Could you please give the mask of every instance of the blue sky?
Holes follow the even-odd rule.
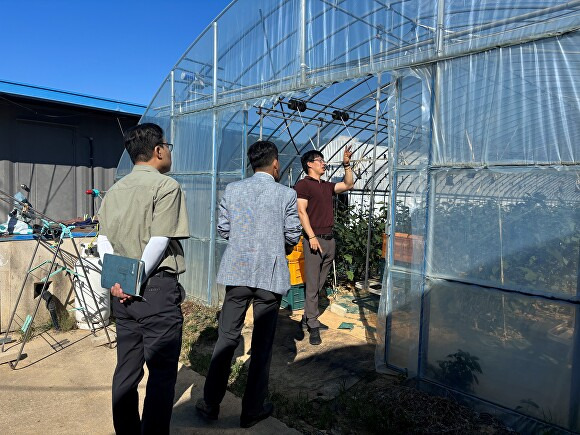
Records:
[[[0,80],[36,85],[136,103],[148,104],[171,68],[206,26],[229,4],[229,0],[0,0],[0,15],[2,19],[2,34],[0,38]]]

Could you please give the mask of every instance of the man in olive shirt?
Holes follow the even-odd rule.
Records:
[[[120,180],[107,192],[99,212],[100,233],[98,240],[99,256],[110,253],[143,260],[145,265],[140,297],[132,297],[125,294],[117,283],[111,290],[117,333],[117,364],[113,378],[112,397],[114,427],[117,434],[169,434],[178,362],[181,345],[183,318],[180,305],[186,294],[176,278],[186,270],[180,240],[189,237],[188,219],[184,194],[175,180],[163,174],[170,170],[172,144],[166,143],[162,129],[155,124],[147,123],[130,128],[124,136],[125,147],[134,165],[132,172]],[[143,376],[145,362],[149,371],[142,417],[139,416],[137,387]]]
[[[335,242],[332,230],[334,225],[333,202],[333,196],[350,190],[354,185],[350,159],[353,153],[347,145],[343,155],[343,165],[345,172],[344,181],[337,183],[327,182],[321,179],[326,169],[326,164],[322,153],[316,150],[307,151],[301,158],[302,167],[307,176],[296,183],[294,187],[297,192],[297,205],[299,217],[305,234],[304,241],[305,273],[306,277],[305,296],[305,308],[301,326],[309,331],[309,342],[313,345],[321,345],[320,329],[328,328],[319,322],[318,295],[323,286],[335,255]]]

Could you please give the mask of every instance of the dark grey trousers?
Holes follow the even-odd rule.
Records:
[[[323,288],[327,276],[335,256],[335,250],[336,244],[334,239],[328,240],[320,238],[318,240],[321,246],[323,253],[316,251],[316,253],[311,253],[309,241],[305,238],[304,243],[305,271],[306,276],[305,297],[305,307],[303,319],[307,324],[309,328],[316,328],[320,326],[318,318],[320,314],[318,304],[319,291]]]
[[[220,404],[225,394],[233,355],[240,341],[242,327],[249,304],[253,301],[253,311],[254,321],[251,346],[251,356],[246,387],[242,402],[242,415],[257,415],[262,411],[264,402],[268,393],[268,383],[273,344],[280,304],[282,296],[263,289],[240,286],[226,286],[226,293],[219,320],[218,340],[214,349],[204,388],[204,401],[212,407]]]

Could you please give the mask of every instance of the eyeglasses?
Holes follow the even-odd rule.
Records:
[[[326,164],[326,162],[321,158],[317,158],[313,160],[313,162],[317,162],[316,161],[321,163],[322,164]]]
[[[165,146],[170,150],[168,151],[172,152],[174,145],[170,143],[158,143],[157,145],[161,146]]]

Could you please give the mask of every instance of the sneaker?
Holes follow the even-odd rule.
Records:
[[[320,345],[322,342],[320,335],[319,328],[311,328],[310,331],[309,341],[311,345]]]
[[[273,414],[274,408],[273,404],[267,402],[263,407],[262,411],[256,415],[246,415],[242,413],[240,420],[240,426],[243,428],[248,428],[253,426],[259,422],[267,418]]]
[[[215,406],[211,406],[207,404],[203,398],[200,398],[197,402],[195,406],[197,411],[199,415],[208,420],[217,420],[218,418],[220,406],[219,405]]]

